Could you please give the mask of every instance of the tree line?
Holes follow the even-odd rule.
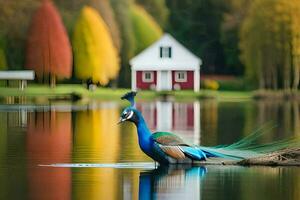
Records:
[[[163,32],[169,32],[177,39],[203,60],[203,64],[201,70],[203,74],[227,74],[244,77],[250,84],[259,88],[272,89],[298,89],[300,77],[299,71],[300,39],[300,3],[296,0],[187,0],[73,0],[64,1],[53,0],[50,18],[43,12],[41,17],[35,17],[46,2],[52,2],[48,0],[14,0],[10,1],[0,0],[0,68],[19,69],[30,66],[37,69],[41,81],[49,82],[54,81],[53,77],[60,78],[69,78],[83,80],[89,80],[102,85],[113,84],[122,87],[130,87],[130,67],[128,63],[129,59],[144,49],[160,37]],[[45,64],[48,57],[54,59],[51,64],[57,68],[64,63],[69,66],[52,76],[48,69],[51,62]],[[50,19],[58,27],[42,36],[44,23],[52,23]],[[49,47],[42,51],[37,49],[45,47],[46,43],[38,47],[36,42],[40,43],[48,37]],[[51,41],[50,32],[53,36],[62,32],[57,40]],[[43,59],[36,59],[41,52],[43,52]],[[54,53],[47,57],[52,47]],[[57,44],[61,44],[61,48],[58,50]],[[57,54],[58,58],[52,58]]]
[[[111,2],[108,0],[93,0],[69,1],[31,0],[31,4],[16,0],[14,1],[0,1],[1,8],[3,12],[0,19],[3,24],[0,33],[0,68],[5,69],[34,69],[38,79],[41,82],[49,83],[54,86],[57,79],[68,79],[72,77],[78,80],[90,81],[94,83],[104,86],[110,83],[115,83],[118,79],[120,85],[123,81],[128,84],[128,80],[124,80],[119,76],[120,66],[124,66],[123,74],[129,72],[128,60],[133,56],[148,46],[159,38],[163,32],[160,26],[155,20],[142,6],[127,0],[115,2]],[[122,24],[123,27],[118,26]]]

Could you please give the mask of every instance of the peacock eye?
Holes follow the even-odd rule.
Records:
[[[124,113],[123,111],[122,118],[127,118],[129,114],[129,112],[125,111]]]

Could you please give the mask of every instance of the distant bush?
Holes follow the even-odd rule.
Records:
[[[234,78],[227,79],[209,78],[203,79],[201,82],[201,86],[202,84],[203,88],[208,89],[217,90],[213,88],[217,88],[218,90],[227,91],[237,91],[250,90],[254,88],[249,84],[247,84],[245,80],[242,78],[238,78],[232,77]],[[217,86],[218,84],[218,88]]]
[[[204,89],[217,90],[219,89],[219,83],[217,81],[210,79],[206,79],[204,80],[202,86],[203,84]]]

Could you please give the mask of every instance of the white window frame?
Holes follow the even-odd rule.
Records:
[[[160,54],[161,54],[160,58],[172,58],[172,47],[170,46],[160,46],[160,52],[161,50]]]
[[[176,71],[174,75],[175,77],[175,82],[187,82],[187,72],[185,71]],[[184,77],[183,78],[179,78],[179,74],[180,74],[183,73]]]
[[[154,72],[150,71],[143,71],[142,74],[142,81],[146,83],[150,83],[154,81]],[[150,78],[146,78],[146,74],[149,73],[150,74]]]

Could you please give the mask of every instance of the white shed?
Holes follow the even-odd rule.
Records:
[[[130,61],[132,75],[132,89],[133,91],[145,89],[151,89],[159,91],[170,90],[190,90],[199,91],[200,85],[200,66],[202,63],[201,59],[196,56],[177,41],[169,34],[164,34],[160,39],[133,58]]]

